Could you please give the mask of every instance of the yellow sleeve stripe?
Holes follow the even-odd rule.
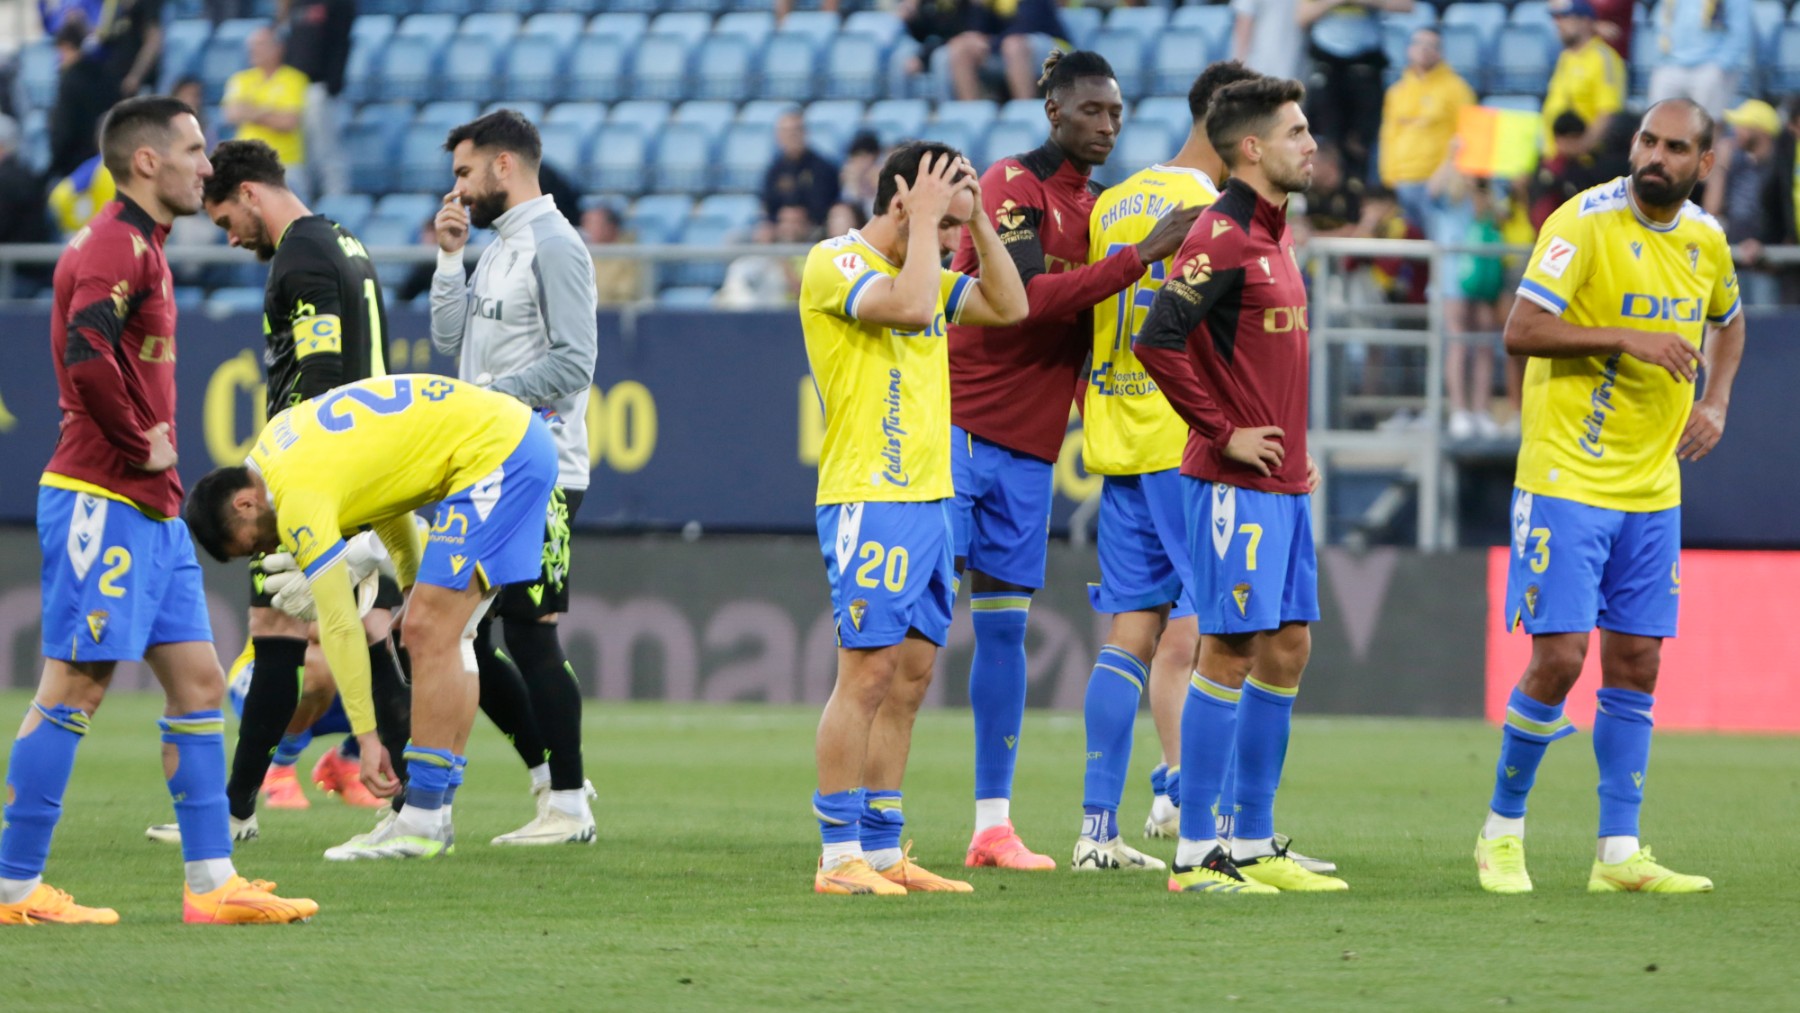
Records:
[[[342,354],[342,334],[340,318],[334,314],[305,317],[295,321],[293,328],[296,358],[303,359],[320,353]]]

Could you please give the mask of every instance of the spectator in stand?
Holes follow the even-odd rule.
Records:
[[[828,237],[842,236],[853,230],[861,229],[871,217],[858,207],[845,201],[833,205],[828,213],[823,234]]]
[[[1596,13],[1596,33],[1625,60],[1629,63],[1634,24],[1635,0],[1591,0]]]
[[[1407,49],[1408,67],[1387,91],[1382,114],[1379,156],[1380,182],[1395,191],[1403,212],[1435,242],[1452,241],[1435,235],[1430,225],[1428,185],[1435,171],[1444,163],[1450,151],[1461,109],[1474,104],[1477,98],[1468,84],[1442,60],[1441,36],[1435,27],[1421,27],[1413,33]]]
[[[1313,159],[1314,169],[1312,184],[1304,195],[1304,213],[1310,235],[1322,237],[1354,235],[1362,214],[1362,199],[1365,188],[1364,181],[1345,175],[1341,150],[1334,143],[1320,143]]]
[[[64,236],[72,235],[78,231],[116,195],[116,188],[113,178],[102,162],[102,155],[97,153],[55,184],[47,201],[53,221]]]
[[[1740,262],[1756,265],[1761,263],[1763,245],[1800,245],[1800,201],[1796,201],[1796,181],[1800,181],[1800,165],[1796,155],[1800,148],[1800,96],[1793,96],[1784,103],[1785,127],[1775,140],[1769,176],[1764,189],[1762,205],[1765,210],[1760,236],[1738,243],[1737,255]],[[1774,270],[1780,289],[1780,301],[1785,304],[1800,303],[1800,269],[1787,267]]]
[[[642,268],[638,261],[619,258],[595,258],[595,272],[598,306],[620,306],[637,302],[645,297]],[[579,228],[584,240],[591,245],[610,245],[634,242],[622,229],[622,224],[616,211],[608,204],[598,203],[583,212]]]
[[[1678,97],[1691,98],[1716,118],[1722,115],[1737,90],[1740,69],[1750,67],[1753,38],[1752,0],[1662,0],[1653,16],[1657,34],[1659,60],[1650,77],[1648,98],[1651,103]]]
[[[401,303],[411,303],[430,291],[432,278],[436,270],[435,261],[414,263],[406,276],[394,290],[395,299]],[[438,252],[435,209],[425,220],[421,227],[417,242],[418,246]]]
[[[117,88],[97,54],[84,51],[88,25],[78,9],[62,19],[54,37],[60,68],[56,98],[49,116],[50,177],[54,179],[66,176],[98,152],[98,134],[101,120],[118,98]]]
[[[106,0],[38,0],[38,7],[45,34],[54,37],[71,19],[79,19],[84,38],[94,25],[98,24],[104,16]]]
[[[339,152],[340,112],[338,103],[351,44],[351,32],[356,13],[356,0],[277,0],[277,19],[287,33],[286,53],[289,64],[310,79],[301,120],[313,193],[325,195],[349,192],[348,162]]]
[[[840,185],[838,167],[809,147],[803,116],[797,108],[783,113],[776,121],[775,130],[778,153],[766,172],[761,194],[766,219],[773,224],[784,206],[796,205],[804,209],[810,223],[820,222],[837,199]]]
[[[944,52],[944,62],[952,97],[963,101],[990,98],[983,76],[995,54],[995,39],[999,42],[1000,71],[1004,78],[1007,98],[1039,98],[1037,83],[1043,59],[1067,34],[1053,0],[901,0],[895,11],[923,48],[907,67],[909,73],[923,73],[940,47]]]
[[[1232,43],[1232,57],[1258,73],[1272,77],[1298,79],[1302,78],[1303,35],[1295,29],[1299,15],[1299,0],[1231,0],[1231,7],[1235,14]]]
[[[901,19],[909,35],[919,43],[919,49],[908,61],[905,69],[911,77],[924,73],[931,65],[934,54],[941,48],[947,49],[947,59],[953,73],[956,68],[971,65],[978,69],[991,50],[986,32],[988,22],[985,9],[972,0],[901,0],[894,9],[895,15]],[[975,77],[967,87],[978,96],[980,91],[979,78]],[[953,80],[953,93],[961,90],[959,83]],[[970,55],[961,55],[963,50],[968,50]]]
[[[218,135],[217,125],[210,122],[205,105],[204,94],[204,85],[200,78],[188,74],[176,82],[170,92],[171,96],[185,103],[193,110],[202,130],[209,153],[221,139]]]
[[[726,309],[747,309],[776,307],[793,304],[797,300],[805,257],[803,253],[796,257],[759,254],[740,257],[729,264],[724,282],[714,297],[714,305]],[[780,208],[773,223],[759,225],[753,241],[759,243],[801,244],[816,240],[817,228],[801,206],[788,205]]]
[[[1500,431],[1489,410],[1496,348],[1500,334],[1498,307],[1505,272],[1500,257],[1452,253],[1440,258],[1440,275],[1434,280],[1445,307],[1446,342],[1444,359],[1446,408],[1449,413],[1448,435],[1454,440],[1498,436]],[[1500,233],[1488,180],[1472,178],[1456,169],[1453,147],[1427,184],[1433,220],[1427,230],[1432,241],[1447,245],[1499,245]]]
[[[1413,10],[1415,0],[1304,0],[1298,8],[1297,25],[1307,30],[1314,71],[1307,87],[1308,114],[1314,136],[1335,140],[1343,151],[1346,173],[1358,179],[1367,178],[1370,157],[1379,135],[1383,88],[1382,83],[1387,61],[1382,45],[1380,12],[1407,13]]]
[[[119,97],[132,97],[145,88],[154,88],[157,82],[164,39],[162,20],[164,0],[111,0],[102,7],[106,13],[95,23],[95,37],[102,49],[104,61]]]
[[[238,127],[236,138],[264,140],[275,150],[287,172],[289,189],[305,198],[307,150],[301,123],[309,84],[306,74],[284,63],[284,48],[273,30],[265,27],[254,30],[245,41],[251,67],[232,75],[226,82],[223,103],[224,120]]]
[[[883,148],[876,134],[867,130],[858,132],[852,139],[840,175],[840,201],[850,203],[865,219],[872,214],[879,170],[885,159]],[[827,230],[827,236],[843,234]]]
[[[1529,216],[1533,229],[1541,228],[1543,224],[1556,209],[1580,192],[1605,181],[1599,171],[1596,156],[1586,146],[1587,125],[1577,113],[1565,111],[1558,116],[1552,125],[1553,145],[1548,157],[1540,164],[1529,185],[1530,201]]]
[[[1553,147],[1553,126],[1559,114],[1573,110],[1588,125],[1582,146],[1589,151],[1597,145],[1615,114],[1623,108],[1627,89],[1626,66],[1620,55],[1598,37],[1592,0],[1550,0],[1549,9],[1563,48],[1554,67],[1543,106],[1544,150],[1548,153]]]
[[[1724,117],[1730,135],[1718,145],[1714,171],[1709,178],[1702,202],[1704,209],[1720,220],[1729,241],[1736,245],[1739,259],[1750,260],[1742,256],[1747,242],[1752,250],[1762,230],[1766,211],[1762,201],[1772,173],[1777,139],[1783,130],[1779,113],[1765,101],[1750,99],[1725,113]],[[1774,276],[1758,271],[1744,271],[1739,277],[1745,304],[1765,305],[1780,301]]]
[[[18,124],[10,117],[0,113],[0,245],[19,243],[47,243],[53,241],[44,195],[44,180],[25,163],[18,150],[20,138]],[[46,267],[19,268],[20,277],[35,284],[47,282],[50,272]],[[0,298],[7,298],[10,293],[0,292]]]

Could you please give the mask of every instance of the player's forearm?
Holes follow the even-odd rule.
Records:
[[[95,421],[100,432],[128,463],[140,464],[148,460],[151,448],[143,432],[155,423],[139,419],[134,411],[122,377],[110,358],[100,357],[78,363],[66,369],[73,389],[82,410]],[[69,341],[86,341],[80,333],[69,334]]]
[[[979,263],[977,285],[983,300],[996,317],[1017,322],[1026,319],[1029,313],[1029,301],[1025,286],[1014,263],[986,215],[981,213],[972,221],[969,230]]]
[[[258,124],[271,130],[287,132],[298,129],[300,122],[300,118],[298,113],[290,111],[267,110],[258,114],[255,120]]]
[[[1144,275],[1146,268],[1136,247],[1127,247],[1101,260],[1070,271],[1055,274],[1040,272],[1033,276],[1024,275],[1029,307],[1026,323],[1069,320],[1130,286]]]
[[[1590,327],[1573,324],[1525,297],[1517,299],[1505,325],[1503,342],[1508,354],[1552,358],[1580,358],[1621,352],[1632,332],[1621,328]]]
[[[468,309],[468,279],[463,269],[461,252],[447,253],[440,251],[436,270],[432,277],[430,292],[430,333],[433,346],[439,353],[454,356],[459,353],[466,329]]]
[[[1176,412],[1191,429],[1208,441],[1221,443],[1228,438],[1233,428],[1200,383],[1184,350],[1134,344],[1134,351],[1145,368]]]
[[[160,24],[153,24],[146,27],[138,53],[127,76],[129,80],[143,84],[150,70],[160,57],[163,46],[163,31]]]
[[[385,548],[394,567],[396,580],[403,589],[409,588],[415,583],[422,558],[423,545],[418,523],[412,514],[408,513],[375,523],[372,527],[377,537]]]
[[[370,668],[365,634],[358,612],[346,565],[341,562],[328,567],[313,578],[311,586],[317,611],[320,643],[343,701],[344,709],[355,735],[375,730]]]
[[[1741,361],[1747,333],[1744,314],[1740,311],[1731,322],[1713,332],[1707,343],[1705,387],[1702,401],[1723,407],[1729,404],[1732,389]]]

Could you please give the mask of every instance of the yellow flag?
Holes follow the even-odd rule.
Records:
[[[1460,111],[1457,132],[1460,145],[1456,158],[1457,169],[1469,175],[1488,178],[1513,179],[1530,174],[1538,166],[1540,117],[1530,111],[1467,105]]]

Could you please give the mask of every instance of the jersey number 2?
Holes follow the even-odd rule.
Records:
[[[356,420],[351,405],[359,405],[377,415],[392,415],[403,411],[413,403],[414,395],[411,379],[400,378],[394,381],[393,395],[384,396],[364,388],[356,387],[345,388],[326,397],[317,408],[317,418],[321,427],[330,432],[344,432],[354,428]]]
[[[863,562],[856,572],[857,585],[871,588],[884,585],[890,592],[899,593],[905,586],[909,557],[906,548],[898,546],[888,549],[876,542],[870,541],[864,543],[857,552]],[[876,570],[881,568],[885,557],[886,566],[879,580],[875,575]]]

